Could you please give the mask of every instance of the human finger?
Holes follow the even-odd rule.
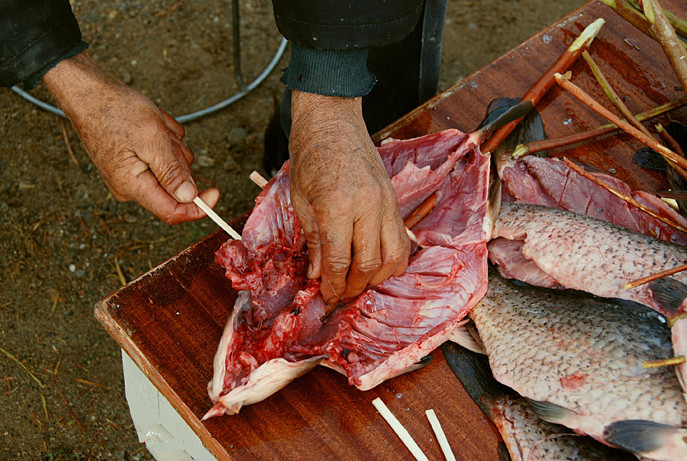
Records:
[[[167,127],[176,134],[179,138],[183,138],[185,135],[185,130],[181,124],[172,116],[164,110],[160,109],[164,121]]]
[[[309,266],[308,264],[307,277],[310,279],[315,279],[321,277],[321,240],[319,230],[314,216],[314,212],[312,206],[296,192],[295,187],[291,189],[291,199],[294,210],[298,210],[297,214],[306,239],[306,245],[308,250]]]
[[[147,142],[141,151],[136,154],[148,165],[150,170],[164,190],[178,201],[184,203],[189,203],[198,195],[198,191],[186,163],[182,161],[174,151],[175,145],[180,148],[179,144],[172,140],[165,131],[157,130],[151,133],[144,133]]]
[[[393,222],[384,221],[380,235],[382,260],[382,264],[378,272],[369,281],[369,285],[378,285],[393,275],[398,276],[403,274],[407,268],[409,254],[411,245],[399,214],[398,220]]]
[[[348,300],[358,296],[367,286],[373,276],[378,273],[382,265],[380,234],[380,222],[378,213],[368,213],[361,219],[356,222],[354,226],[352,238],[352,247],[353,255],[351,264],[346,279],[346,288],[342,298]]]
[[[352,221],[345,216],[337,216],[330,213],[323,213],[317,217],[317,224],[320,231],[321,255],[321,292],[325,301],[330,305],[339,301],[346,290],[346,280],[351,261],[351,251],[353,228]]]
[[[178,224],[184,222],[196,220],[207,216],[204,212],[193,203],[181,203],[172,196],[159,184],[157,179],[150,170],[148,170],[137,176],[137,186],[135,191],[127,196],[137,202],[156,216],[168,224]],[[219,198],[219,190],[212,188],[204,191],[198,196],[212,208],[215,206]]]

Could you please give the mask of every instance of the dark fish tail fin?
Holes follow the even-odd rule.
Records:
[[[677,280],[673,277],[666,277],[650,282],[648,285],[654,296],[654,300],[659,304],[661,308],[667,312],[669,317],[678,313],[680,307],[687,299],[687,285]],[[682,310],[686,309],[683,306]]]
[[[626,420],[612,423],[604,429],[604,439],[611,444],[652,459],[662,453],[671,453],[671,458],[678,459],[687,459],[687,429],[643,420]]]
[[[460,381],[467,392],[485,414],[492,419],[494,415],[496,401],[503,396],[513,391],[496,381],[492,376],[487,357],[483,355],[468,350],[448,340],[441,347],[443,353],[451,370]]]

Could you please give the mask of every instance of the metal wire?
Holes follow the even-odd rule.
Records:
[[[176,117],[177,122],[184,123],[200,118],[225,108],[249,93],[259,85],[271,72],[277,64],[284,52],[288,42],[287,40],[283,38],[275,55],[265,69],[260,73],[256,79],[239,92],[224,100],[212,106],[189,114]],[[10,89],[30,102],[47,111],[62,117],[67,118],[63,111],[56,107],[42,101],[32,96],[18,87],[14,86]]]

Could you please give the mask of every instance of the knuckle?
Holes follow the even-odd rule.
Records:
[[[328,259],[326,263],[327,271],[332,274],[339,275],[346,275],[350,266],[350,259],[343,257],[334,257]]]
[[[358,263],[355,268],[356,271],[363,274],[373,274],[379,271],[382,265],[381,258],[375,258],[363,260]]]

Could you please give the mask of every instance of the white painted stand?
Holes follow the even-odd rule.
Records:
[[[133,422],[138,434],[139,441],[146,444],[146,447],[157,461],[216,461],[215,457],[205,448],[200,439],[193,431],[167,400],[157,389],[122,349],[122,357],[126,397]]]

